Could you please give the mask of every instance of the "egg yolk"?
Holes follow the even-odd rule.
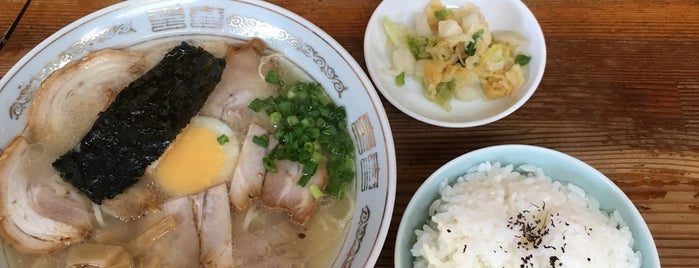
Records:
[[[221,181],[222,177],[221,174],[224,164],[224,147],[217,141],[218,137],[216,133],[210,129],[200,126],[189,126],[185,129],[160,159],[155,174],[155,179],[164,190],[176,196],[192,194],[199,192]]]

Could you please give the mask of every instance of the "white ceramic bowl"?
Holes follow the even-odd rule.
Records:
[[[485,101],[481,99],[467,102],[452,100],[452,111],[446,111],[436,104],[429,101],[423,96],[421,83],[412,78],[406,77],[406,84],[401,87],[396,86],[394,77],[385,74],[385,70],[390,68],[392,64],[391,56],[392,50],[387,44],[388,39],[382,24],[383,17],[387,17],[393,22],[414,27],[415,13],[425,8],[430,1],[426,0],[409,1],[397,0],[384,0],[375,10],[368,23],[365,34],[364,45],[365,59],[369,73],[376,86],[386,99],[403,112],[416,119],[429,124],[445,127],[472,127],[490,123],[509,115],[523,105],[535,91],[542,79],[546,62],[546,48],[543,33],[536,19],[529,9],[519,0],[441,0],[448,7],[459,7],[469,2],[478,6],[488,22],[490,31],[506,30],[518,32],[527,38],[529,43],[524,51],[533,58],[525,69],[525,83],[510,95],[495,100]]]
[[[338,104],[346,107],[348,119],[348,128],[355,144],[357,178],[353,186],[357,193],[356,204],[350,228],[333,263],[333,267],[364,267],[373,266],[378,257],[389,228],[394,203],[396,178],[395,153],[391,130],[381,102],[370,81],[361,68],[345,49],[321,29],[296,14],[274,5],[259,1],[206,0],[202,1],[126,1],[98,11],[76,21],[52,35],[23,57],[0,81],[0,150],[4,149],[14,136],[22,132],[26,124],[27,109],[37,88],[46,77],[69,62],[78,60],[89,52],[105,48],[122,48],[144,43],[175,39],[224,40],[247,40],[253,37],[261,38],[274,50],[282,53],[320,83]],[[5,255],[0,251],[0,267],[5,267]]]
[[[421,229],[428,219],[428,208],[433,201],[439,198],[438,189],[439,184],[445,180],[451,185],[459,176],[464,174],[472,167],[486,161],[517,165],[524,164],[532,164],[541,168],[546,175],[557,181],[571,183],[578,186],[599,201],[600,208],[606,211],[617,210],[630,229],[634,240],[634,250],[640,250],[642,257],[642,267],[647,268],[660,267],[659,256],[652,236],[640,213],[626,195],[607,177],[589,165],[569,155],[553,150],[535,146],[523,145],[500,145],[472,151],[456,158],[442,166],[427,178],[413,196],[405,210],[400,223],[396,239],[395,254],[395,267],[412,267],[414,259],[410,251],[417,238],[415,233],[415,229]]]

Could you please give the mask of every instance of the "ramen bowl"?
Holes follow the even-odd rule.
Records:
[[[350,54],[321,29],[299,16],[280,7],[265,2],[216,0],[194,1],[125,1],[90,14],[74,22],[47,38],[23,57],[0,81],[0,149],[5,150],[12,140],[26,130],[29,107],[35,94],[43,82],[53,73],[69,64],[80,60],[91,52],[103,49],[127,49],[151,44],[191,40],[206,41],[244,42],[253,38],[262,39],[271,50],[280,54],[309,77],[321,84],[333,101],[340,106],[344,106],[347,114],[347,129],[354,143],[356,177],[349,187],[353,193],[353,210],[346,233],[342,235],[336,253],[330,262],[333,267],[370,267],[376,262],[388,231],[394,203],[396,176],[395,152],[391,130],[380,100],[371,82]],[[6,267],[7,258],[6,251],[0,254],[0,266]]]
[[[490,31],[514,31],[523,36],[527,41],[521,45],[524,54],[531,56],[531,60],[523,69],[524,83],[509,95],[489,100],[478,98],[468,101],[461,101],[454,99],[450,102],[451,110],[447,111],[437,104],[430,101],[423,95],[422,82],[406,74],[404,86],[397,86],[395,75],[390,75],[388,70],[392,68],[392,54],[394,49],[384,28],[382,21],[386,18],[409,29],[414,29],[416,13],[425,9],[430,2],[429,0],[411,1],[385,0],[376,8],[367,25],[364,42],[364,51],[368,72],[377,88],[388,101],[401,111],[415,119],[436,126],[455,128],[473,127],[490,123],[503,118],[517,110],[533,95],[543,77],[546,61],[546,47],[543,33],[537,20],[525,4],[518,0],[441,0],[445,6],[451,8],[461,7],[470,2],[478,7],[486,19]]]
[[[569,155],[550,149],[527,145],[500,145],[475,150],[462,155],[448,162],[431,174],[418,189],[409,202],[401,219],[396,239],[395,254],[395,261],[396,267],[412,267],[415,260],[411,251],[417,240],[416,230],[422,230],[430,218],[429,212],[434,201],[440,198],[440,184],[445,183],[453,186],[459,176],[473,172],[481,167],[482,163],[488,162],[493,163],[498,162],[503,166],[510,165],[514,166],[516,171],[518,166],[525,164],[538,167],[554,182],[573,184],[590,196],[597,200],[600,210],[610,213],[616,211],[629,229],[623,233],[630,233],[633,240],[632,250],[641,254],[640,263],[642,267],[660,267],[658,253],[652,236],[642,216],[627,196],[611,180],[591,166]],[[540,189],[533,193],[536,200],[543,200],[549,194]],[[474,234],[474,237],[499,237],[494,233]],[[588,243],[584,243],[582,249],[595,249],[591,238]],[[464,204],[481,200],[471,199],[461,196]],[[552,202],[546,202],[544,208],[553,206]],[[561,248],[550,247],[552,253]],[[489,241],[485,238],[474,238],[480,241]],[[457,229],[450,229],[455,233],[461,233]],[[484,191],[492,193],[497,191],[493,186],[494,190]],[[558,223],[552,216],[551,223]],[[498,209],[485,205],[495,211]],[[492,248],[494,253],[499,248]],[[477,217],[486,217],[484,214]],[[459,197],[449,196],[454,199]],[[568,232],[569,236],[574,232]],[[495,193],[492,198],[496,198]]]

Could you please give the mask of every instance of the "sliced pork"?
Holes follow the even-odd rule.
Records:
[[[202,266],[199,260],[200,251],[198,234],[191,201],[188,196],[165,202],[162,212],[150,214],[143,220],[138,228],[140,230],[140,234],[130,242],[131,252],[141,253],[135,257],[135,263],[140,267],[198,268]]]
[[[243,232],[234,238],[234,245],[237,249],[234,253],[236,267],[283,267],[287,268],[304,267],[305,260],[301,251],[299,232],[299,226],[287,220],[271,224],[266,224],[264,229],[248,232]]]
[[[105,212],[119,219],[126,221],[137,219],[150,211],[154,211],[159,209],[158,191],[152,181],[145,180],[141,180],[135,184],[124,192],[111,199],[107,199],[102,202],[101,207]]]
[[[267,130],[254,123],[252,123],[249,127],[241,149],[241,153],[230,184],[230,190],[229,195],[231,203],[239,210],[247,208],[253,199],[261,195],[262,187],[266,172],[262,160],[273,146],[270,145],[274,139],[269,134],[267,140],[267,147],[263,147],[253,142],[254,137],[268,134]]]
[[[89,130],[100,112],[104,110],[124,87],[147,71],[142,54],[117,50],[104,49],[90,54],[82,60],[68,65],[54,72],[41,86],[34,98],[29,110],[28,124],[30,131],[34,137],[40,137],[41,141],[51,149],[61,153],[67,151],[79,141]]]
[[[233,256],[232,239],[231,216],[229,202],[227,191],[225,184],[221,184],[211,188],[204,192],[191,196],[192,200],[196,225],[199,234],[200,254],[199,259],[204,266],[208,268],[218,268],[233,267]]]
[[[276,161],[277,173],[269,172],[267,173],[264,181],[261,198],[262,202],[266,207],[282,209],[290,213],[291,220],[302,225],[312,214],[317,204],[317,200],[311,195],[309,188],[313,185],[317,185],[320,190],[324,189],[328,179],[327,171],[324,163],[320,164],[316,172],[310,179],[304,188],[296,185],[302,175],[302,166],[300,163],[287,160]]]
[[[88,201],[72,187],[66,184],[50,166],[46,160],[41,150],[34,151],[23,137],[17,137],[0,157],[0,233],[5,241],[21,252],[30,253],[45,253],[60,249],[83,239],[92,230],[94,218]]]
[[[272,66],[267,64],[260,69],[260,64],[267,46],[261,39],[253,39],[241,45],[234,45],[230,47],[225,59],[227,63],[222,75],[222,79],[209,97],[201,111],[201,115],[214,117],[220,119],[234,129],[242,132],[252,123],[256,123],[270,130],[272,126],[263,113],[256,113],[248,108],[249,103],[256,98],[264,99],[275,93],[275,86],[264,81],[259,72],[265,74]]]

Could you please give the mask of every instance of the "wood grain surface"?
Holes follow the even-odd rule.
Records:
[[[389,233],[376,267],[392,267],[396,232],[403,210],[422,181],[444,163],[471,150],[498,144],[531,144],[558,150],[583,160],[611,178],[630,198],[641,212],[655,239],[663,267],[699,267],[699,1],[525,1],[540,23],[546,39],[548,58],[545,75],[537,91],[525,105],[513,114],[494,123],[474,128],[454,129],[431,126],[408,117],[384,100],[384,104],[394,135],[397,160],[398,178],[395,207]],[[34,0],[7,44],[0,52],[0,76],[4,75],[22,56],[45,38],[78,18],[119,1]],[[339,42],[364,68],[363,45],[364,30],[371,14],[380,1],[372,0],[275,0],[271,2],[293,11],[319,26]],[[0,31],[7,29],[24,2],[19,0],[0,0]]]

